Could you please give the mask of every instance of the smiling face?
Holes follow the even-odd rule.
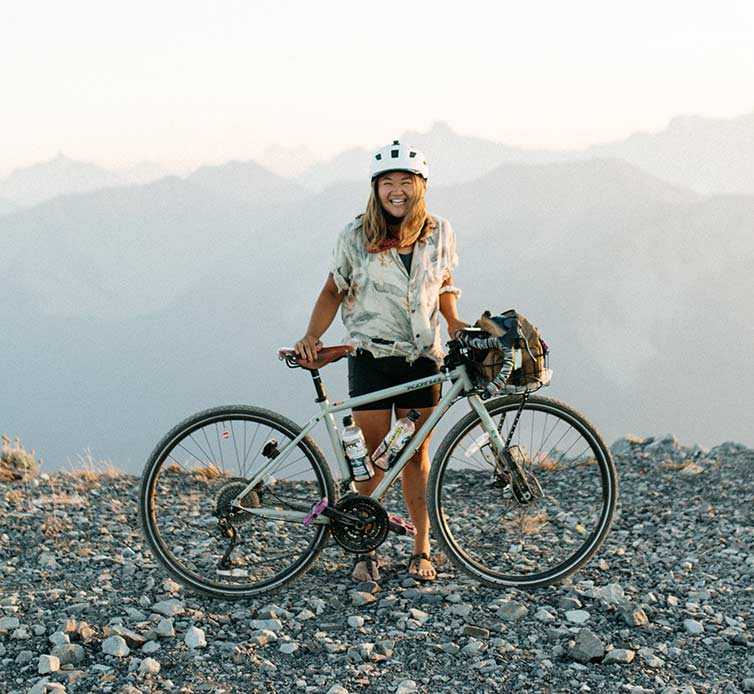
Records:
[[[379,200],[384,210],[395,217],[404,217],[411,208],[416,196],[415,175],[408,172],[397,171],[386,173],[379,177],[377,184],[377,192]]]

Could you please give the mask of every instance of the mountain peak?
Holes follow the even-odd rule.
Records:
[[[447,134],[454,134],[454,132],[446,121],[437,121],[432,124],[429,132],[433,134],[438,134],[442,135]]]

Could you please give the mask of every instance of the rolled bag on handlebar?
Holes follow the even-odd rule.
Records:
[[[478,375],[486,384],[484,390],[487,396],[495,395],[507,386],[524,390],[538,388],[549,384],[551,377],[551,371],[547,366],[548,346],[541,337],[540,331],[521,314],[512,309],[493,316],[490,311],[485,311],[476,324],[481,334],[477,336],[470,329],[464,336],[464,341],[473,349],[478,351],[476,364]],[[520,367],[516,368],[515,359],[517,349],[521,355]]]

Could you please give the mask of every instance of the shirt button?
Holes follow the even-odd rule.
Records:
[[[420,334],[416,334],[415,337],[418,338],[420,337]]]

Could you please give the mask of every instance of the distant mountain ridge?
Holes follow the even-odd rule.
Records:
[[[430,156],[430,173],[433,186],[455,185],[477,179],[503,164],[540,164],[614,157],[624,160],[673,185],[702,194],[754,194],[754,112],[733,118],[707,118],[696,116],[683,116],[672,119],[666,128],[656,133],[635,133],[622,140],[574,150],[527,149],[458,134],[443,122],[436,122],[426,133],[411,131],[401,134],[399,138],[423,148]],[[58,195],[154,181],[166,173],[157,163],[145,162],[114,172],[92,164],[76,162],[59,155],[51,161],[17,170],[0,183],[0,197],[17,206],[29,206]],[[367,177],[371,151],[363,148],[349,149],[326,161],[314,161],[311,152],[304,147],[287,147],[275,145],[267,148],[256,165],[310,192],[319,192],[341,181],[364,181]],[[204,166],[190,175],[208,176],[207,170],[222,168]],[[254,162],[228,162],[225,166],[251,166]],[[286,172],[298,172],[303,169],[298,175],[285,177]]]
[[[59,195],[107,188],[124,185],[125,181],[114,173],[95,164],[71,160],[61,153],[49,161],[17,169],[6,178],[0,181],[0,195],[18,205],[30,206]]]
[[[674,118],[663,131],[656,133],[636,133],[622,141],[592,146],[583,151],[583,156],[613,156],[621,158],[671,183],[705,194],[754,194],[754,112],[728,119],[685,116]]]
[[[655,133],[636,133],[623,140],[572,150],[526,149],[457,134],[442,122],[435,123],[427,133],[408,131],[398,138],[424,149],[430,156],[430,175],[434,185],[449,185],[471,181],[504,163],[540,164],[610,157],[620,158],[671,184],[702,194],[754,194],[754,112],[729,119],[686,116],[674,118],[663,131]],[[315,163],[296,179],[305,186],[318,192],[339,180],[366,180],[370,150],[356,148],[344,151],[329,161]]]
[[[241,242],[251,238],[306,195],[298,186],[269,172],[253,163],[232,163],[218,167],[204,167],[185,179],[170,177],[140,186],[127,186],[58,197],[31,208],[19,210],[0,217],[0,240],[4,242],[7,279],[46,315],[120,319],[157,310],[191,286],[209,262],[232,253]]]

